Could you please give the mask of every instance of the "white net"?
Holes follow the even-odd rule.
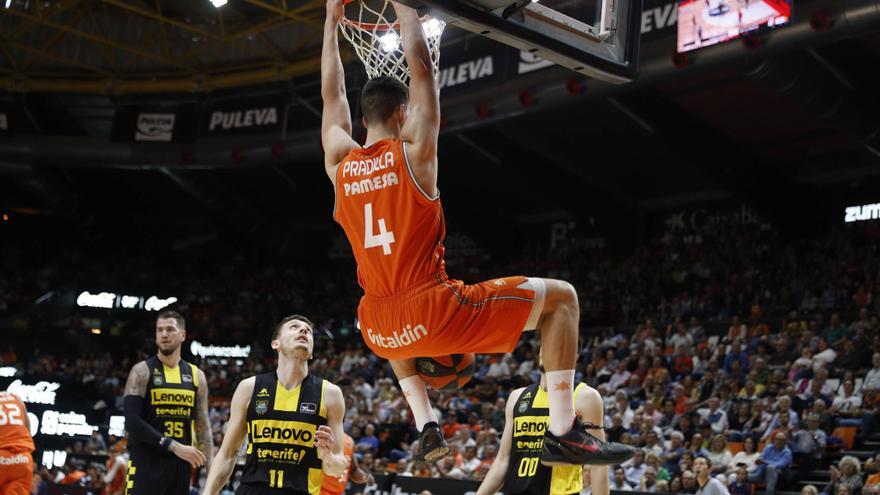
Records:
[[[390,22],[387,16],[393,14],[393,8],[388,0],[381,1],[381,7],[373,8],[368,5],[366,0],[356,0],[358,13],[356,18],[344,17],[339,24],[342,34],[353,46],[358,56],[364,65],[370,79],[381,76],[388,76],[396,78],[405,84],[409,84],[410,74],[406,63],[397,22]],[[439,73],[440,41],[446,22],[425,15],[421,20],[432,61],[434,77],[438,79]]]

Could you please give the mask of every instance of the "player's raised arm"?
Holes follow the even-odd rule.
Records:
[[[401,134],[403,139],[412,143],[412,151],[410,155],[418,164],[422,164],[433,170],[434,179],[428,192],[432,194],[436,191],[436,157],[440,120],[439,90],[433,72],[433,65],[430,52],[420,20],[416,11],[409,7],[392,2],[399,21],[403,48],[410,75],[409,94],[409,109],[407,119]]]
[[[513,409],[524,389],[521,388],[511,393],[507,401],[505,409],[505,422],[498,452],[495,460],[486,474],[477,491],[477,495],[488,495],[498,493],[501,489],[507,472],[513,438]]]
[[[325,155],[325,170],[334,184],[336,165],[357,145],[351,137],[352,129],[351,115],[346,94],[344,70],[340,55],[337,31],[338,24],[343,15],[344,4],[343,0],[328,0],[326,8],[327,12],[324,29],[321,63],[321,91],[323,103],[321,137]]]
[[[219,493],[223,487],[228,481],[235,467],[236,454],[247,432],[247,409],[253,393],[255,378],[251,377],[241,382],[237,387],[232,399],[230,407],[230,416],[223,441],[211,465],[207,478],[203,494],[215,495]]]

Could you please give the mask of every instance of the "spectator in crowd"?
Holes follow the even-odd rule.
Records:
[[[722,434],[718,434],[711,439],[710,443],[708,459],[710,460],[711,468],[713,476],[725,473],[729,465],[733,459],[733,455],[728,447],[726,437]]]
[[[728,464],[726,472],[728,476],[735,473],[740,468],[745,468],[750,478],[757,471],[758,467],[757,461],[760,457],[761,453],[756,451],[756,444],[754,438],[750,436],[745,438],[743,442],[743,450],[737,453]]]
[[[639,491],[651,493],[654,493],[657,481],[656,476],[656,470],[652,467],[648,466],[645,471],[643,475],[640,479],[639,487]]]
[[[793,440],[794,448],[793,447],[794,460],[798,466],[798,479],[808,479],[807,475],[811,471],[823,454],[827,444],[827,435],[819,427],[819,417],[813,413],[806,416],[807,427],[795,431]]]
[[[792,429],[796,427],[798,423],[798,413],[791,408],[791,400],[788,396],[784,396],[778,399],[776,412],[773,416],[762,439],[767,439],[771,437],[772,432],[783,427],[787,427],[788,429]],[[780,416],[789,420],[783,424],[780,420]]]
[[[372,424],[367,424],[364,430],[364,434],[357,440],[356,451],[362,454],[368,452],[375,456],[377,454],[379,446],[379,441],[375,434],[375,426]]]
[[[648,466],[645,462],[645,451],[641,449],[637,449],[633,458],[627,461],[622,465],[626,477],[626,481],[631,487],[640,486],[642,478]]]
[[[653,453],[648,453],[646,457],[646,462],[648,466],[653,468],[657,481],[668,481],[671,477],[669,471],[664,467],[660,463],[660,457]]]
[[[626,478],[625,469],[619,465],[614,467],[613,472],[613,478],[610,484],[610,490],[615,491],[633,491],[632,486],[629,485]]]
[[[855,456],[843,456],[837,466],[830,466],[830,482],[822,494],[836,494],[844,486],[850,495],[861,495],[863,484],[860,471],[860,462]]]
[[[863,391],[880,391],[880,352],[875,352],[872,356],[872,362],[873,366],[866,374],[862,387]]]
[[[751,495],[752,485],[748,480],[748,472],[744,467],[740,467],[735,471],[735,475],[730,483],[728,488],[731,495]]]
[[[692,494],[697,492],[698,486],[696,480],[696,476],[694,472],[690,470],[686,470],[682,472],[681,481],[682,486],[680,491],[683,493],[688,493]]]
[[[737,362],[740,370],[747,370],[749,365],[748,359],[748,355],[743,351],[741,341],[737,339],[733,341],[730,347],[730,351],[725,356],[723,369],[727,373],[731,373],[735,362]]]
[[[792,453],[787,445],[788,437],[783,432],[779,432],[774,435],[770,444],[766,446],[760,457],[756,462],[758,468],[750,477],[750,481],[755,482],[762,482],[766,483],[766,495],[775,495],[780,476],[784,471],[789,469],[792,463]]]
[[[663,463],[663,467],[670,473],[679,473],[679,466],[682,456],[686,449],[684,447],[684,435],[679,431],[673,431],[671,434],[670,444],[668,448],[660,457],[660,459]]]
[[[728,420],[726,412],[720,409],[720,400],[718,396],[712,396],[708,402],[708,407],[697,410],[703,422],[710,425],[713,434],[724,434],[728,429]]]

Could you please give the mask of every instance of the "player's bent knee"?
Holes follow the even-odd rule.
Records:
[[[584,419],[587,421],[601,426],[604,421],[604,405],[603,400],[598,391],[590,387],[583,392],[581,399],[583,402]]]
[[[577,292],[573,285],[566,281],[551,279],[544,279],[547,291],[545,310],[553,311],[559,309],[565,309],[572,310],[577,314],[579,308]]]

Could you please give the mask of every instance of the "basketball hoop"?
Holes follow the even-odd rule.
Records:
[[[343,36],[351,43],[364,66],[370,79],[382,76],[391,76],[408,85],[410,74],[406,62],[399,32],[399,21],[390,22],[387,16],[394,12],[388,0],[377,0],[376,4],[381,3],[381,7],[373,8],[367,5],[368,0],[354,0],[348,3],[358,3],[358,13],[356,18],[343,17],[339,24]],[[436,80],[439,76],[440,39],[446,24],[440,20],[426,15],[421,18],[422,26],[431,56],[434,76]]]

